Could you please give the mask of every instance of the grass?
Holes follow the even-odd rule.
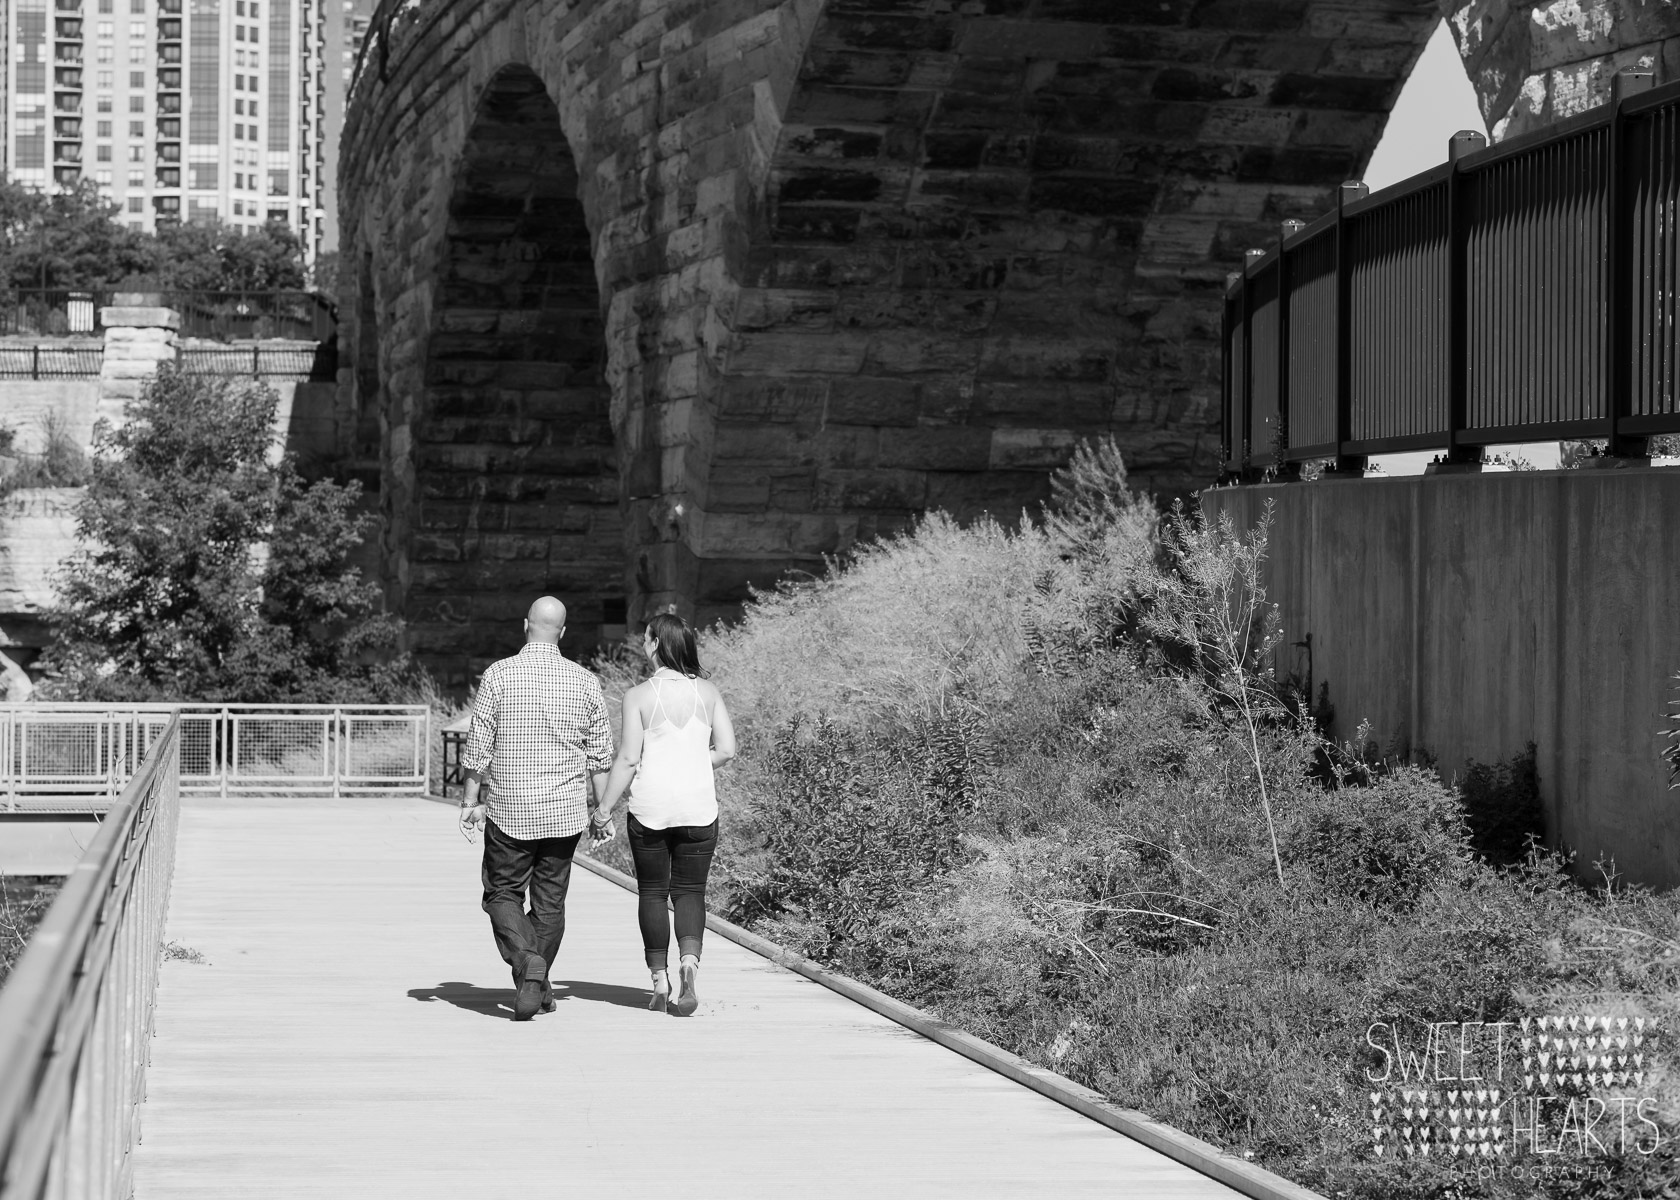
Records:
[[[1193,562],[1157,535],[1148,502],[1127,492],[1117,462],[1089,453],[1062,485],[1060,519],[1011,529],[987,520],[964,529],[940,515],[831,569],[826,579],[761,596],[737,627],[707,633],[701,651],[742,732],[742,756],[718,777],[725,829],[714,871],[714,905],[731,918],[1132,1106],[1328,1194],[1358,1197],[1537,1195],[1533,1181],[1468,1174],[1459,1160],[1374,1157],[1365,1074],[1378,1062],[1365,1040],[1372,1023],[1488,1022],[1587,1012],[1656,1022],[1639,1087],[1668,1138],[1658,1152],[1551,1158],[1539,1195],[1624,1197],[1674,1194],[1680,1126],[1680,898],[1620,886],[1608,864],[1596,887],[1578,883],[1558,856],[1510,842],[1532,808],[1532,758],[1467,772],[1468,795],[1424,769],[1327,743],[1278,689],[1263,659],[1239,648],[1251,684],[1277,701],[1246,716],[1198,655],[1194,630],[1229,618],[1208,608],[1214,595],[1264,619],[1264,597],[1189,585],[1240,571],[1240,539],[1212,531]],[[641,671],[623,658],[604,667],[610,705]]]
[[[59,877],[0,876],[0,987],[5,984],[35,929],[58,893],[61,883]]]

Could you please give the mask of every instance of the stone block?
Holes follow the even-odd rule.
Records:
[[[834,380],[828,389],[827,420],[843,424],[882,426],[912,426],[917,423],[919,386],[916,382],[900,378],[860,377]]]
[[[920,471],[901,469],[836,469],[819,469],[816,479],[814,505],[819,512],[849,512],[861,509],[883,508],[892,509],[918,509],[924,506],[927,489],[926,474]]]
[[[133,305],[114,305],[100,309],[100,323],[108,331],[118,327],[132,327],[174,330],[180,328],[181,316],[177,311],[162,307]]]
[[[992,431],[988,466],[996,471],[1029,467],[1056,468],[1066,464],[1078,439],[1076,433],[1060,428],[1000,428]]]
[[[992,441],[992,431],[978,427],[953,426],[882,431],[876,459],[881,467],[927,470],[983,470],[989,466]]]

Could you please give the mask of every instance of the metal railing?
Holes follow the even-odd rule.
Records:
[[[144,1099],[161,946],[174,862],[179,805],[177,778],[180,725],[172,720],[165,726],[42,921],[0,995],[0,1196],[7,1200],[122,1199],[132,1195],[132,1150],[139,1137],[139,1104]]]
[[[83,812],[107,808],[179,713],[179,774],[181,790],[191,794],[274,795],[426,794],[430,711],[424,706],[242,705],[238,706],[172,705],[0,704],[0,812]]]
[[[104,348],[97,344],[89,346],[0,346],[0,378],[39,379],[82,377],[95,378],[101,374]]]
[[[324,342],[335,336],[337,311],[328,299],[314,292],[278,290],[248,291],[190,291],[137,289],[181,315],[181,335],[225,341],[276,338]],[[50,336],[103,333],[101,310],[112,305],[116,290],[111,288],[75,289],[21,289],[6,294],[0,302],[0,334]]]
[[[1286,222],[1276,245],[1254,251],[1226,287],[1224,311],[1223,461],[1228,475],[1327,458],[1356,473],[1370,454],[1440,449],[1447,464],[1476,464],[1489,444],[1583,438],[1607,438],[1611,457],[1642,456],[1649,434],[1680,432],[1680,83],[1655,88],[1650,72],[1624,71],[1615,78],[1609,105],[1490,149],[1478,133],[1455,136],[1449,162],[1371,196],[1359,183],[1343,184],[1335,210],[1312,223]]]
[[[229,375],[249,375],[253,377],[283,376],[327,380],[336,379],[336,354],[332,346],[320,343],[313,347],[291,346],[277,347],[254,345],[224,348],[187,347],[180,351],[181,369],[190,374]]]

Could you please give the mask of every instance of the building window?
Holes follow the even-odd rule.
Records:
[[[204,190],[213,190],[219,188],[219,176],[218,163],[196,163],[189,165],[189,173],[190,185],[193,189]]]
[[[242,43],[245,41],[245,27],[241,25],[235,25],[235,40]]]
[[[96,160],[100,162],[112,162],[112,147],[108,144],[99,144],[96,148]]]
[[[132,231],[138,233],[144,231],[144,222],[137,220],[131,220],[127,222],[127,227]]]
[[[258,101],[253,99],[248,102],[248,115],[254,117],[258,115]],[[256,136],[255,130],[253,126],[252,135],[252,139],[255,140]]]
[[[100,187],[108,189],[112,184],[112,172],[108,169],[96,170],[96,182]]]
[[[127,186],[132,189],[144,188],[146,182],[144,171],[132,171],[131,169],[127,177]]]
[[[112,37],[114,32],[114,23],[110,21],[101,21],[97,23],[97,31],[99,39],[108,39]]]
[[[244,115],[244,100],[241,98],[236,98],[234,102],[234,111],[235,115]]]
[[[129,28],[129,38],[132,40],[144,40],[146,35],[146,23],[142,21],[131,21]]]
[[[243,201],[235,198],[232,202],[232,211],[234,215],[239,216],[244,215],[244,208]]]
[[[132,89],[143,89],[146,85],[145,73],[142,71],[131,71],[129,74],[129,87]]]
[[[113,12],[113,0],[99,0],[98,7],[98,11],[103,14],[109,14]]]
[[[146,48],[142,45],[130,46],[129,60],[131,64],[143,63],[147,61],[147,53]]]
[[[139,196],[130,196],[127,201],[127,211],[134,213],[143,212],[143,198]]]
[[[112,98],[107,95],[102,95],[96,98],[96,108],[98,112],[108,113],[112,111]]]
[[[130,121],[129,128],[129,137],[144,137],[145,133],[145,126],[144,121]]]
[[[97,121],[96,133],[100,138],[108,138],[112,136],[113,122],[107,120]]]
[[[145,99],[143,95],[131,95],[129,98],[129,111],[132,113],[143,113],[145,110]]]
[[[246,7],[245,0],[236,0],[236,15],[243,18],[246,14]]]
[[[130,8],[131,14],[142,15],[146,12],[145,0],[130,0]]]
[[[110,89],[113,85],[113,72],[109,70],[101,70],[96,72],[96,82],[98,87],[102,89]]]
[[[106,63],[112,62],[114,55],[113,47],[103,44],[96,47],[96,61]]]
[[[140,163],[145,161],[145,148],[142,146],[130,146],[128,149],[128,160],[132,163]]]
[[[259,41],[258,32],[258,28],[254,26],[249,29],[247,38],[248,42],[254,44]]]

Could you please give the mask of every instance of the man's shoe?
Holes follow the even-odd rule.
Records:
[[[542,986],[541,1004],[539,1011],[543,1014],[549,1014],[555,1012],[557,1008],[557,1001],[553,998],[552,988],[549,982],[545,977]]]
[[[543,996],[547,981],[547,964],[536,954],[528,954],[525,960],[523,975],[519,982],[515,998],[514,1017],[515,1021],[527,1021],[533,1018],[542,1006]]]

